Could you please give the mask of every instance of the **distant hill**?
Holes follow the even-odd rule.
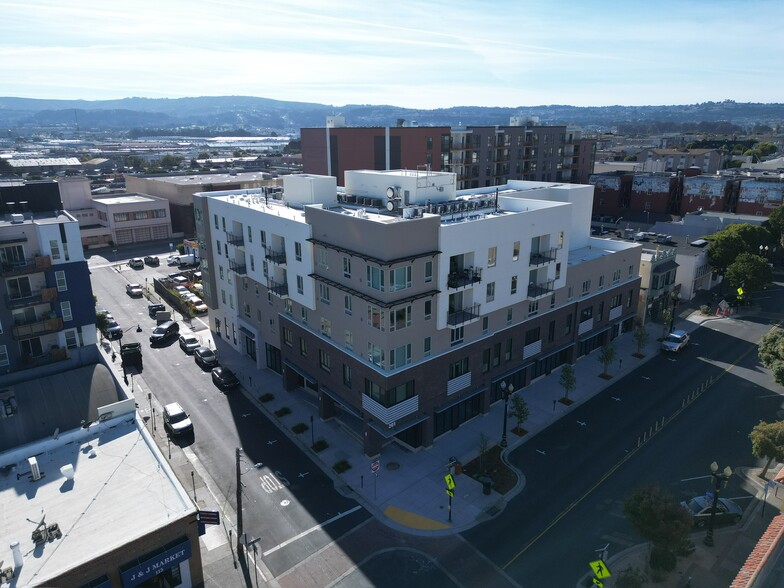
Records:
[[[400,118],[424,126],[506,125],[511,115],[534,116],[543,124],[572,124],[591,130],[617,130],[647,132],[687,131],[704,132],[734,132],[757,125],[777,126],[784,120],[784,104],[738,103],[733,101],[711,102],[689,105],[580,107],[564,105],[505,107],[479,107],[465,106],[428,110],[409,109],[387,105],[347,105],[339,107],[315,103],[293,102],[246,96],[222,96],[171,99],[129,98],[99,101],[73,100],[47,100],[0,96],[0,127],[22,134],[32,130],[55,127],[75,128],[77,122],[81,130],[129,130],[133,128],[178,129],[193,127],[219,129],[242,129],[258,132],[298,133],[301,127],[323,127],[328,115],[343,115],[348,126],[395,126]],[[725,122],[725,131],[715,131],[716,124],[705,124]]]

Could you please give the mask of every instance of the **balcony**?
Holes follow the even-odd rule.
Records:
[[[542,251],[530,254],[529,266],[539,266],[551,263],[556,261],[557,255],[557,248],[552,248],[547,251]]]
[[[285,250],[278,251],[268,247],[267,249],[266,247],[265,258],[272,263],[281,266],[286,264],[286,255]]]
[[[457,272],[453,272],[448,275],[448,280],[447,282],[448,288],[457,289],[477,283],[481,282],[481,268],[472,268],[467,268]]]
[[[32,258],[15,262],[3,262],[0,266],[0,275],[5,276],[9,276],[20,275],[44,271],[51,268],[51,256],[36,256]]]
[[[57,299],[57,288],[41,288],[40,290],[27,296],[19,297],[13,297],[5,296],[5,300],[7,308],[12,309],[25,307],[46,302],[51,302]]]
[[[18,324],[13,327],[13,339],[19,340],[47,334],[59,332],[63,329],[63,320],[59,317],[38,320],[27,323]]]
[[[279,297],[284,298],[289,298],[288,283],[281,283],[269,280],[268,284],[268,288],[270,292]]]
[[[550,294],[554,291],[554,280],[549,280],[542,283],[536,284],[532,283],[528,285],[527,299],[537,299],[546,296]]]
[[[241,233],[239,235],[227,232],[226,237],[227,243],[236,247],[244,247],[244,237]]]
[[[245,263],[240,263],[233,260],[229,260],[229,269],[238,275],[247,275],[247,267]]]
[[[449,313],[447,316],[447,323],[449,327],[458,327],[476,320],[480,319],[480,305],[477,303],[457,311]]]
[[[34,357],[28,356],[20,358],[15,365],[15,370],[22,370],[45,365],[68,359],[68,351],[64,348],[53,348],[52,350],[40,356]]]

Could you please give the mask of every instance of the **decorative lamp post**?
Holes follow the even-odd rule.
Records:
[[[500,385],[502,392],[504,404],[503,430],[500,445],[502,447],[507,447],[507,431],[508,409],[508,404],[509,396],[514,392],[514,386],[511,384],[507,385],[506,381],[502,381]]]
[[[768,245],[761,245],[759,246],[760,256],[762,256],[767,260],[768,257],[769,247]]]
[[[708,526],[708,530],[703,542],[707,546],[714,546],[713,534],[715,514],[717,510],[720,490],[726,486],[733,470],[728,466],[724,468],[723,472],[719,472],[719,465],[714,461],[710,466],[713,483],[713,499],[711,512]]]

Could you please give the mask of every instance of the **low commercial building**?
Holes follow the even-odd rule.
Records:
[[[502,384],[518,389],[610,341],[633,326],[640,285],[640,244],[590,237],[593,188],[587,185],[513,181],[501,186],[456,191],[456,174],[406,170],[378,171],[347,171],[345,187],[338,189],[335,177],[304,174],[284,177],[284,191],[272,198],[259,191],[214,192],[194,195],[194,211],[202,259],[203,283],[210,310],[210,329],[258,364],[281,373],[287,390],[301,389],[316,396],[321,418],[338,418],[362,434],[367,455],[377,455],[387,443],[398,442],[410,447],[430,446],[434,439],[484,411],[504,395]]]

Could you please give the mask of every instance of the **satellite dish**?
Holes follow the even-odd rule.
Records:
[[[393,200],[389,200],[386,205],[387,210],[391,212],[392,211],[394,210],[395,206],[395,204]]]
[[[388,187],[386,191],[386,195],[388,199],[391,199],[395,197],[395,192],[396,192],[394,187]]]

